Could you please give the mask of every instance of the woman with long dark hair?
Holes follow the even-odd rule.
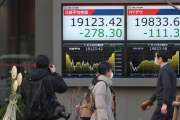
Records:
[[[115,97],[114,90],[112,88],[112,80],[111,80],[113,76],[113,69],[111,64],[107,62],[101,62],[98,67],[98,71],[97,75],[93,78],[92,83],[94,86],[92,92],[93,96],[95,100],[95,108],[96,108],[93,113],[91,117],[91,120],[115,120],[115,116],[114,118],[115,112]],[[114,103],[113,106],[113,110],[112,107],[112,103]]]

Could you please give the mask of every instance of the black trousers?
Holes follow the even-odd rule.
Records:
[[[161,111],[162,105],[157,105],[157,106],[154,113],[151,118],[150,120],[172,120],[174,111],[174,107],[171,105],[167,105],[167,114],[162,114]]]

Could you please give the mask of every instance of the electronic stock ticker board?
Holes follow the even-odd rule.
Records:
[[[172,7],[167,5],[63,5],[63,14],[62,18],[63,22],[63,45],[62,43],[63,51],[63,59],[62,66],[63,76],[93,76],[97,73],[97,68],[101,61],[107,61],[113,66],[114,70],[114,76],[124,77],[133,76],[158,76],[159,67],[154,63],[154,57],[155,51],[160,50],[167,50],[169,53],[169,57],[168,61],[175,71],[178,76],[179,74],[179,61],[180,39],[180,12]],[[180,5],[176,5],[176,6],[180,8]],[[125,67],[127,68],[125,72]]]

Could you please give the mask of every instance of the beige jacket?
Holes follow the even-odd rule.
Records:
[[[102,81],[97,83],[94,87],[92,91],[95,101],[96,110],[94,112],[91,117],[91,120],[115,120],[113,116],[112,110],[111,105],[112,107],[112,97],[111,92],[109,87],[112,86],[112,81],[108,78],[103,75],[100,75],[98,78],[98,80],[104,80]],[[107,82],[107,86],[106,84]],[[103,82],[104,81],[106,82]]]

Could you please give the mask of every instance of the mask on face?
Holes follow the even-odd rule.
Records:
[[[155,59],[156,66],[157,64],[158,66],[159,62],[158,64],[157,59]]]
[[[113,73],[112,71],[110,79],[114,78],[113,77]]]

